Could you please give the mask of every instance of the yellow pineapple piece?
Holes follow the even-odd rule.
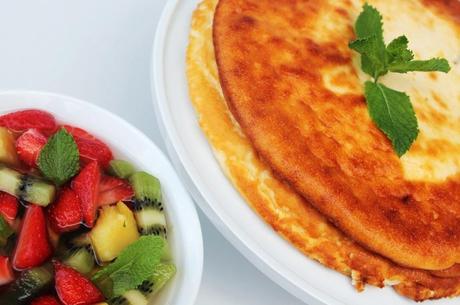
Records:
[[[3,163],[11,165],[17,165],[18,163],[18,158],[15,146],[15,139],[13,135],[6,128],[2,127],[0,127],[0,162]]]
[[[97,221],[95,226],[89,234],[93,248],[99,261],[104,262],[110,261],[117,257],[122,250],[132,243],[136,241],[139,237],[136,221],[132,212],[123,202],[119,202],[114,206],[104,206]]]

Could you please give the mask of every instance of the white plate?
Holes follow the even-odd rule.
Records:
[[[168,239],[171,245],[173,258],[178,270],[174,278],[151,304],[193,305],[195,301],[201,280],[203,261],[203,250],[201,230],[195,207],[170,163],[160,150],[141,132],[125,121],[111,113],[94,105],[69,97],[55,94],[25,91],[0,92],[0,114],[20,109],[35,108],[48,111],[54,115],[58,121],[84,128],[109,145],[114,153],[115,157],[126,159],[133,163],[137,168],[148,172],[158,177],[161,182],[165,200],[165,208],[170,228]]]
[[[185,55],[192,12],[199,0],[169,0],[159,24],[154,47],[153,62],[153,85],[157,99],[156,112],[170,157],[197,203],[213,223],[232,244],[256,266],[270,278],[291,293],[309,304],[350,305],[399,305],[415,303],[396,294],[391,288],[379,289],[369,286],[364,293],[357,293],[350,283],[350,279],[324,267],[305,256],[280,237],[251,210],[222,172],[199,126],[189,98],[185,72]],[[437,305],[458,304],[459,299],[428,302],[423,303]]]

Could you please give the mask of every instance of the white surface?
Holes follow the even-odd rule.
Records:
[[[81,0],[77,1],[63,0],[44,1],[40,0],[0,0],[0,89],[21,88],[59,92],[89,101],[106,108],[119,115],[143,131],[162,148],[164,147],[157,129],[151,102],[150,87],[150,65],[151,49],[156,25],[163,6],[166,0]],[[298,305],[303,304],[265,277],[239,254],[214,228],[201,214],[205,252],[205,261],[202,285],[196,305]]]
[[[23,108],[45,109],[53,114],[59,122],[64,122],[71,125],[83,127],[110,146],[115,155],[132,162],[135,167],[142,169],[158,177],[161,181],[167,219],[170,226],[168,234],[168,238],[178,271],[173,279],[151,304],[164,304],[193,305],[199,289],[199,283],[201,279],[203,258],[202,238],[199,220],[195,207],[189,195],[183,186],[166,156],[140,131],[118,117],[103,109],[70,97],[53,94],[24,91],[11,92],[0,92],[0,112],[4,113]],[[98,117],[97,122],[92,117]],[[133,147],[138,147],[134,152]]]
[[[195,112],[189,101],[187,83],[185,75],[185,53],[188,42],[189,28],[191,14],[199,0],[170,0],[161,19],[155,43],[153,69],[154,83],[157,95],[157,112],[160,123],[160,128],[166,139],[166,146],[174,164],[197,202],[208,217],[231,243],[263,272],[288,291],[311,304],[346,305],[385,305],[389,304],[410,305],[414,302],[400,296],[390,288],[380,289],[369,287],[359,295],[346,277],[321,265],[306,257],[283,239],[255,213],[251,210],[221,169],[198,124]],[[458,303],[458,300],[441,300],[425,303],[443,305]]]

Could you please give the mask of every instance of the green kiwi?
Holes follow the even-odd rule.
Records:
[[[24,271],[20,275],[3,293],[0,293],[1,304],[11,304],[22,305],[29,304],[32,299],[33,299],[43,291],[48,289],[51,285],[53,281],[53,269],[50,263],[45,265]]]
[[[60,245],[60,256],[64,264],[69,266],[73,268],[83,274],[87,275],[91,273],[94,269],[96,264],[95,260],[95,256],[92,248],[90,240],[86,234],[81,235],[68,241],[63,243],[63,245]]]
[[[112,299],[110,302],[111,305],[146,305],[149,299],[158,293],[170,279],[175,275],[176,269],[174,265],[169,263],[159,263],[155,268],[153,276],[148,280],[145,281],[135,289],[127,291],[121,296]]]
[[[130,163],[126,161],[122,160],[112,160],[110,162],[108,170],[111,175],[114,176],[124,179],[126,179],[130,177],[135,171],[135,170],[134,166]]]
[[[167,224],[162,202],[161,186],[159,180],[155,177],[144,172],[136,172],[130,176],[129,180],[134,190],[135,196],[134,205],[134,213],[138,227],[139,232],[143,235],[157,235],[167,238]]]
[[[4,167],[0,167],[0,190],[15,196],[19,199],[39,205],[46,206],[53,202],[56,190],[54,185],[38,178],[23,174],[15,170],[2,166]]]
[[[7,245],[8,239],[14,232],[10,226],[1,214],[0,217],[0,247],[3,247]]]

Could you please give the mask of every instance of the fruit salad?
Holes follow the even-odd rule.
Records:
[[[176,270],[171,258],[167,240],[167,223],[163,208],[162,194],[159,180],[148,173],[138,170],[127,161],[114,159],[111,149],[103,142],[80,127],[59,124],[51,114],[40,110],[23,110],[0,116],[0,305],[146,305],[174,275]]]

